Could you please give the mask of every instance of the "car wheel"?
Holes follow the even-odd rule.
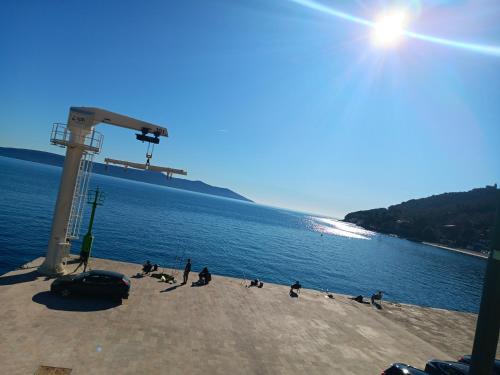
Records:
[[[69,289],[66,288],[61,291],[61,295],[64,297],[69,297],[71,293]]]

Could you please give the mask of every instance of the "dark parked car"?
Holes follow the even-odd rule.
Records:
[[[64,276],[57,279],[51,284],[51,292],[58,293],[65,297],[75,294],[91,296],[107,297],[119,299],[128,298],[130,287],[130,279],[122,274],[116,272],[101,270],[92,270],[92,271],[72,276]]]
[[[471,356],[469,355],[464,355],[458,359],[459,362],[471,365]],[[494,363],[493,369],[494,371],[493,373],[496,375],[500,375],[500,360],[496,359]]]
[[[448,361],[435,360],[431,360],[426,364],[425,371],[430,375],[467,375],[469,372],[469,365],[464,363]]]
[[[400,363],[394,363],[387,369],[382,372],[381,375],[428,375],[423,371],[408,365]]]

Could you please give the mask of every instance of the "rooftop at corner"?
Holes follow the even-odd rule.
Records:
[[[262,289],[245,288],[243,280],[216,276],[208,286],[200,287],[169,285],[150,277],[133,278],[130,297],[120,305],[95,300],[63,299],[48,292],[51,283],[35,271],[43,259],[39,258],[26,265],[25,269],[10,272],[0,277],[0,290],[2,325],[0,332],[0,373],[17,374],[33,373],[41,365],[71,368],[73,374],[164,374],[198,374],[217,373],[240,374],[366,374],[379,372],[393,362],[406,362],[422,368],[429,358],[454,359],[471,351],[476,316],[472,314],[388,303],[381,310],[349,300],[347,296],[337,295],[331,300],[318,291],[304,290],[298,298],[289,298],[287,286],[267,284]],[[140,265],[95,258],[91,268],[118,271],[130,277],[140,270]]]

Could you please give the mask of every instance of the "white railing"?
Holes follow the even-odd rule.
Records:
[[[77,126],[73,126],[71,130],[68,128],[66,124],[58,123],[54,123],[52,128],[50,140],[51,144],[63,147],[73,144],[72,139],[79,139],[78,144],[84,147],[87,152],[94,153],[99,153],[102,145],[103,135],[93,129],[89,132],[83,128],[80,130]]]

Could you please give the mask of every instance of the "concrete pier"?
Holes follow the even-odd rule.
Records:
[[[196,273],[192,273],[189,284],[184,286],[165,284],[152,277],[133,278],[130,298],[119,305],[101,300],[74,298],[65,299],[48,293],[51,281],[35,272],[44,259],[40,258],[26,265],[25,269],[10,272],[0,277],[0,374],[34,374],[41,365],[71,369],[71,375],[93,374],[378,374],[393,362],[404,362],[423,368],[427,359],[436,358],[454,360],[461,355],[471,353],[476,315],[384,302],[382,310],[350,300],[345,296],[336,294],[334,300],[317,291],[303,290],[298,298],[289,298],[287,286],[267,284],[261,289],[244,287],[241,280],[214,275],[210,285],[202,287],[191,287],[190,282],[195,280]],[[140,270],[140,265],[101,259],[92,259],[91,268],[118,271],[130,277]]]

